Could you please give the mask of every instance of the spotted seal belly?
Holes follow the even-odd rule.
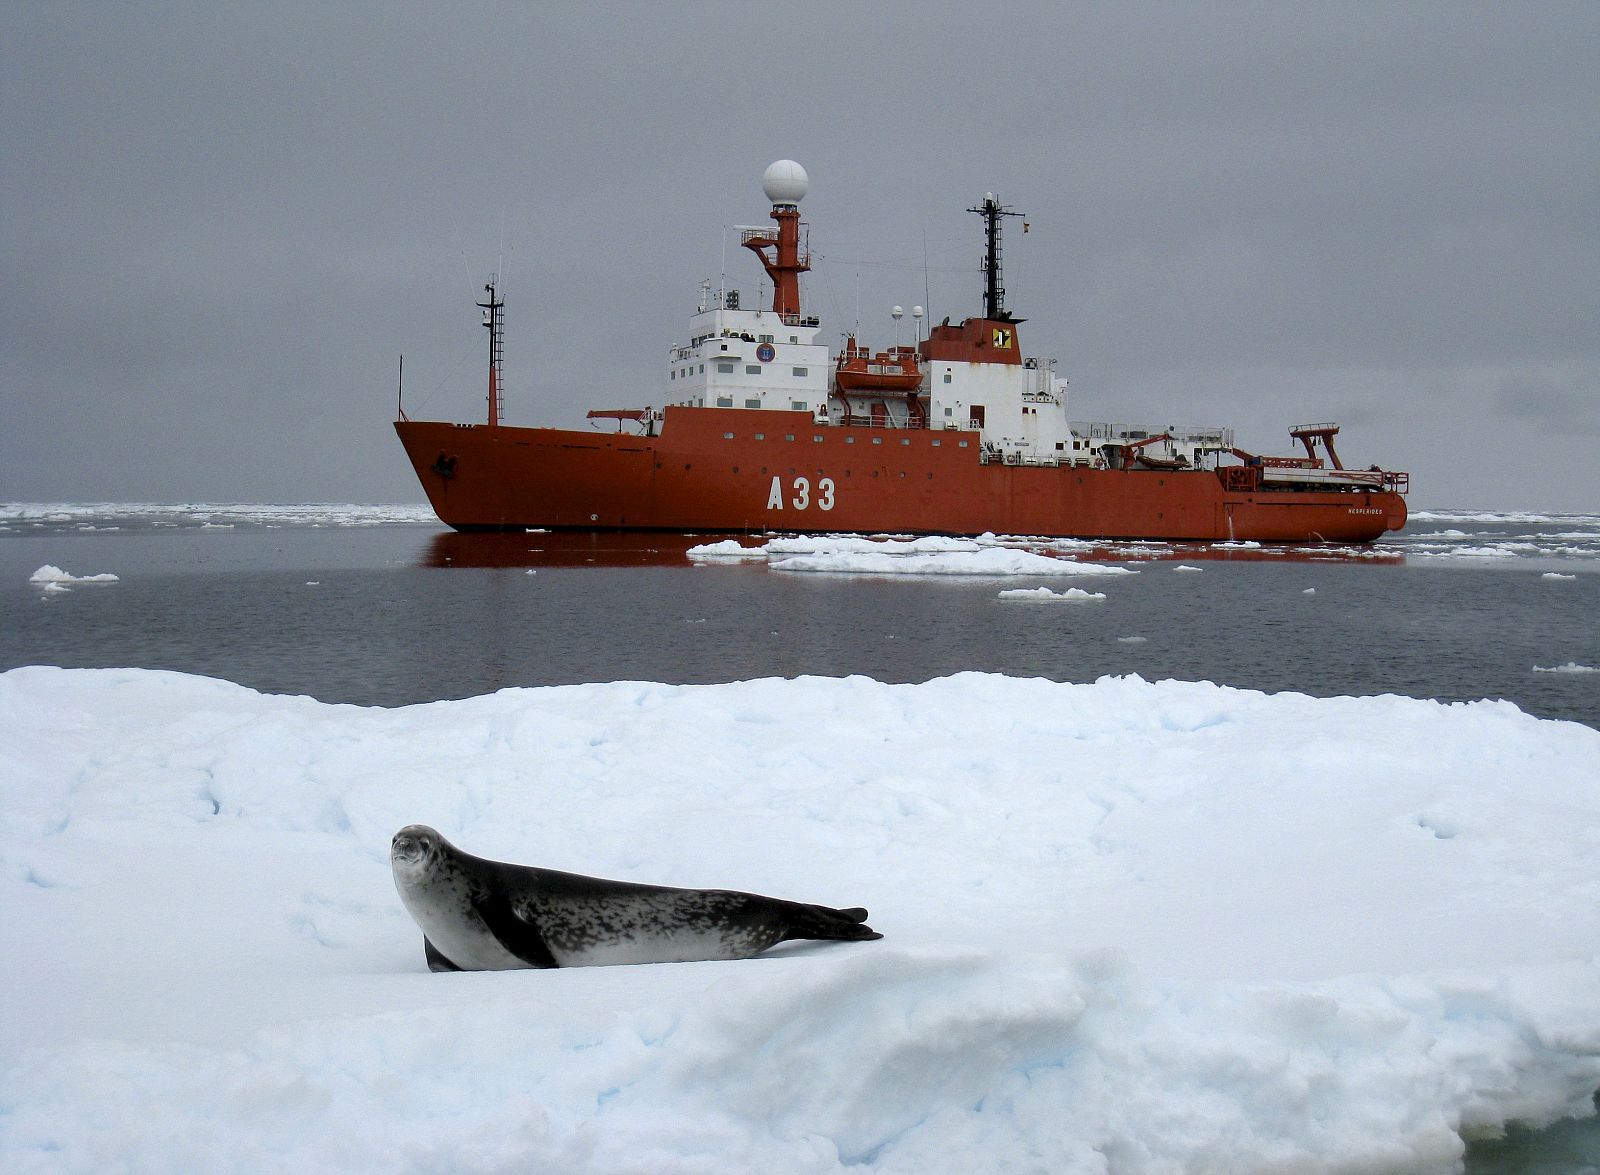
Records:
[[[736,891],[686,889],[621,882],[484,859],[462,852],[431,827],[413,824],[397,832],[390,847],[393,876],[403,903],[424,934],[425,958],[433,971],[563,967],[749,958],[786,939],[861,941],[882,937],[865,924],[865,908],[835,909]]]

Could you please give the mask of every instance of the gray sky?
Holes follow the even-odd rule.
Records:
[[[1288,425],[1336,419],[1346,462],[1411,470],[1414,505],[1600,511],[1600,3],[1232,4],[608,4],[43,4],[12,0],[0,7],[0,267],[0,500],[421,501],[391,426],[401,352],[413,418],[480,419],[485,345],[474,300],[491,269],[506,271],[508,423],[581,427],[587,408],[663,403],[666,348],[683,339],[700,280],[719,273],[723,225],[764,221],[761,171],[782,156],[800,160],[812,177],[802,208],[819,261],[804,290],[831,343],[860,316],[869,342],[893,341],[889,305],[928,302],[934,318],[979,311],[979,220],[962,211],[989,190],[1028,215],[1032,231],[1007,236],[1004,275],[1026,353],[1057,357],[1079,419],[1233,426],[1245,448],[1288,453]],[[755,258],[729,250],[729,282],[756,296]]]

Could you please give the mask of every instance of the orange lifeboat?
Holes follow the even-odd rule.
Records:
[[[897,346],[875,354],[857,344],[856,337],[850,334],[836,360],[835,386],[842,393],[913,393],[920,387],[922,380],[916,349],[908,346]]]

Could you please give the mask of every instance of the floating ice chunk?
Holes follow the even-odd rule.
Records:
[[[1130,636],[1122,636],[1116,638],[1119,643],[1127,643],[1129,644],[1146,642],[1147,638],[1143,636],[1135,635]]]
[[[1576,574],[1567,574],[1556,572],[1545,572],[1540,577],[1545,580],[1576,580]]]
[[[1105,594],[1086,591],[1078,588],[1069,588],[1061,592],[1055,592],[1045,586],[1029,589],[1004,589],[997,594],[1000,599],[1025,601],[1030,600],[1082,600],[1086,601],[1105,600]]]
[[[1202,568],[1185,564],[1180,564],[1172,569],[1176,572],[1199,572],[1203,570]]]
[[[767,558],[767,550],[764,546],[748,547],[741,545],[737,539],[727,539],[722,541],[694,546],[688,549],[686,554],[689,559],[697,561],[716,561],[763,560]]]
[[[30,576],[30,582],[36,584],[99,583],[119,581],[119,577],[111,573],[103,573],[86,576],[74,576],[53,565],[43,565]]]
[[[1241,540],[1239,541],[1221,541],[1211,544],[1215,547],[1229,549],[1259,549],[1262,545],[1260,542],[1252,540]]]
[[[1489,546],[1453,547],[1440,550],[1421,550],[1415,553],[1426,556],[1451,558],[1455,557],[1481,559],[1513,559],[1518,557],[1517,551],[1510,549],[1510,545],[1493,545]]]
[[[1079,562],[999,547],[976,550],[958,550],[928,554],[898,554],[879,551],[848,551],[793,556],[771,561],[772,569],[793,572],[814,572],[880,575],[949,575],[982,576],[1049,575],[1054,576],[1135,574],[1133,569]]]
[[[1570,661],[1561,665],[1550,667],[1533,666],[1533,672],[1567,674],[1583,674],[1600,672],[1600,668],[1584,665]]]
[[[1301,594],[1312,595],[1316,594],[1316,589],[1313,587],[1308,587],[1310,588],[1303,589]]]

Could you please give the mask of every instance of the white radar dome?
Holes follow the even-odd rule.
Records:
[[[803,167],[795,161],[784,159],[772,163],[763,173],[763,188],[768,199],[775,204],[797,204],[806,193],[808,186],[808,177]]]

